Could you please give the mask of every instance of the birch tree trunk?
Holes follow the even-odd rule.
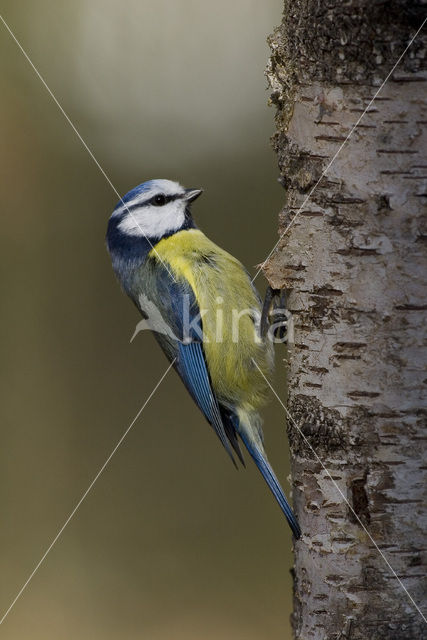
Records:
[[[425,423],[422,328],[426,299],[422,274],[426,229],[422,216],[427,198],[427,84],[426,37],[422,30],[307,202],[303,202],[423,21],[427,6],[422,2],[377,2],[373,0],[285,0],[283,22],[270,38],[272,52],[267,72],[277,110],[274,143],[287,200],[280,216],[280,235],[304,205],[263,270],[273,288],[290,290],[289,306],[294,322],[294,338],[289,347],[289,410],[307,441],[288,420],[295,507],[304,536],[295,546],[293,631],[296,638],[305,640],[358,639],[414,640],[427,637],[427,628],[421,614],[369,538],[374,540],[417,605],[425,610],[426,582],[426,462],[421,459],[426,438]],[[312,446],[350,504],[349,508],[306,442]]]

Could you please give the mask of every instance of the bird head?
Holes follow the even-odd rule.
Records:
[[[126,236],[143,237],[150,239],[158,239],[175,232],[184,227],[190,217],[189,206],[203,191],[199,189],[186,189],[177,182],[164,179],[155,179],[143,183],[131,190],[119,201],[112,214],[111,219],[117,232]]]

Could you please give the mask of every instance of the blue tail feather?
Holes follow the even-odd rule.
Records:
[[[286,517],[295,538],[299,539],[301,535],[301,530],[294,514],[287,500],[276,476],[270,465],[262,452],[248,435],[241,429],[239,429],[239,434],[243,442],[269,487]]]

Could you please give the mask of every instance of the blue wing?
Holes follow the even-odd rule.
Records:
[[[177,364],[178,370],[191,395],[207,419],[214,429],[234,464],[236,464],[231,450],[230,441],[225,429],[220,410],[217,400],[212,390],[208,371],[201,342],[191,342],[186,344],[178,343],[178,357]]]

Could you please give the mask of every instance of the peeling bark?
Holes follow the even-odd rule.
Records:
[[[426,406],[423,400],[425,353],[422,330],[426,306],[425,257],[427,185],[427,70],[425,33],[420,34],[263,269],[272,287],[290,290],[289,307],[294,319],[293,343],[289,345],[289,411],[352,507],[415,601],[422,609],[426,590],[426,462],[421,458],[426,437]],[[278,156],[282,184],[286,191],[286,204],[280,216],[279,234],[283,232],[425,17],[424,2],[403,2],[286,0],[283,22],[270,38],[272,52],[267,72],[277,113],[273,144]],[[415,639],[427,637],[425,623],[298,430],[289,423],[295,506],[304,536],[295,546],[293,629],[296,639]]]

